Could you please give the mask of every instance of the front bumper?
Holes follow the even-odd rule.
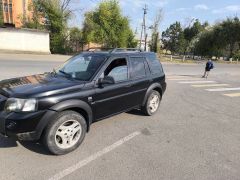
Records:
[[[56,113],[52,111],[41,111],[29,113],[17,113],[13,112],[11,113],[7,113],[1,110],[0,115],[0,134],[1,134],[6,137],[11,137],[20,140],[25,140],[29,141],[38,140],[40,137],[42,133],[43,129],[42,121],[46,122],[50,119],[45,119],[50,117],[45,115],[49,114],[47,115]]]

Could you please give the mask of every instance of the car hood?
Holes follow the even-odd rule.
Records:
[[[49,73],[50,74],[42,74],[23,77],[4,80],[0,82],[0,94],[1,94],[7,97],[22,97],[20,98],[27,97],[37,97],[48,96],[62,93],[76,90],[76,88],[81,88],[84,86],[84,82],[66,78],[58,75],[54,75]]]

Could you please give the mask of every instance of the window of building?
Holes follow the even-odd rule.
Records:
[[[11,24],[13,21],[13,17],[12,8],[12,4],[9,4],[9,19]]]
[[[7,13],[8,13],[8,2],[7,4],[5,1],[4,5],[3,9],[4,7],[4,12]]]

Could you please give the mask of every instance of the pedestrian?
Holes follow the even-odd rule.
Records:
[[[202,78],[207,78],[209,74],[209,73],[214,67],[213,63],[211,59],[210,58],[206,64],[204,75],[203,74]]]

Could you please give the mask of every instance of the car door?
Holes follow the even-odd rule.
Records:
[[[129,65],[128,60],[126,56],[122,56],[124,57],[116,57],[109,60],[109,61],[104,68],[103,66],[102,72],[100,72],[100,74],[99,78],[105,76],[112,76],[115,80],[115,84],[103,85],[105,86],[101,87],[100,86],[96,84],[95,92],[95,96],[93,97],[94,103],[95,118],[98,120],[111,115],[124,111],[130,108],[131,108],[133,99],[132,98],[132,86],[131,82],[129,78]]]
[[[129,56],[130,72],[130,78],[132,81],[132,92],[133,90],[132,98],[134,99],[135,105],[142,105],[147,90],[151,83],[150,72],[148,65],[146,61],[146,58],[142,56]]]

